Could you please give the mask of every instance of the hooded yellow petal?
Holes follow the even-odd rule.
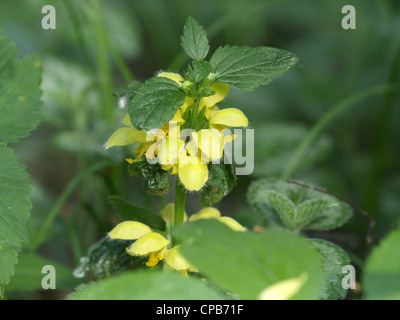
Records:
[[[208,169],[207,164],[197,163],[193,164],[189,163],[187,164],[183,164],[179,163],[178,168],[179,179],[186,189],[190,191],[199,191],[204,185],[208,179]],[[189,157],[192,158],[194,157]]]
[[[146,256],[154,252],[159,251],[165,247],[167,247],[170,241],[166,239],[160,234],[155,232],[151,232],[144,235],[139,238],[127,249],[127,253],[131,255],[138,256]]]
[[[241,110],[234,108],[228,108],[215,112],[210,119],[210,125],[213,126],[218,125],[222,125],[230,127],[247,127],[248,125],[248,120],[247,118]]]
[[[210,96],[202,98],[200,102],[200,106],[199,110],[200,110],[205,106],[208,108],[210,108],[221,101],[226,97],[229,92],[230,86],[224,83],[214,83],[214,84],[210,86],[210,89],[214,90],[216,93]]]
[[[295,278],[291,278],[283,281],[278,282],[268,287],[262,291],[258,297],[259,300],[288,300],[298,293],[298,292],[308,279],[308,275],[306,273],[302,273],[299,277]]]
[[[180,246],[178,245],[167,251],[165,258],[166,263],[172,268],[179,271],[188,270],[194,272],[198,272],[198,269],[190,264],[180,253]]]
[[[218,218],[219,221],[225,224],[233,230],[236,231],[246,231],[246,228],[244,227],[239,223],[235,220],[233,218],[224,216],[225,217],[222,217]]]
[[[120,223],[111,230],[108,234],[111,239],[134,240],[135,240],[148,233],[152,232],[151,228],[148,226],[142,223],[135,221],[126,221],[121,223]]]
[[[189,221],[196,221],[202,219],[219,218],[221,215],[220,211],[218,209],[211,207],[208,207],[201,209],[199,212],[190,216]]]
[[[167,78],[174,81],[180,85],[182,85],[182,84],[185,80],[182,76],[176,73],[168,72],[163,72],[161,73],[156,76],[161,77]]]
[[[106,148],[109,148],[115,146],[123,146],[128,145],[139,142],[141,143],[146,142],[146,132],[142,131],[139,131],[132,127],[123,127],[125,128],[121,128],[114,132],[107,142],[106,144]]]
[[[179,110],[176,112],[174,116],[170,122],[177,122],[178,125],[182,124],[186,121],[182,118],[182,115],[181,110],[177,109]]]

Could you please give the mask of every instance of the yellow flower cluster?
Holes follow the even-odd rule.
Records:
[[[116,226],[109,232],[108,236],[112,239],[130,240],[134,241],[126,250],[128,254],[133,256],[148,257],[148,261],[146,262],[146,266],[153,267],[161,261],[165,261],[164,268],[176,270],[183,274],[187,275],[187,272],[198,272],[197,268],[189,263],[180,253],[180,247],[178,244],[170,249],[171,241],[158,232],[153,231],[150,227],[145,224],[135,221],[124,221]],[[202,219],[216,219],[225,224],[235,231],[245,231],[246,229],[235,220],[229,217],[221,217],[220,211],[215,208],[209,207],[200,210],[198,213],[194,214],[187,219],[186,213],[184,221],[194,221]],[[161,214],[166,223],[168,230],[174,225],[174,204],[170,203],[162,210]]]
[[[248,127],[248,119],[241,110],[235,108],[219,109],[217,104],[225,98],[229,91],[229,85],[222,83],[215,83],[209,87],[216,93],[201,99],[198,105],[198,116],[202,114],[207,127],[196,131],[191,130],[189,136],[181,133],[180,127],[188,120],[183,118],[187,109],[194,107],[194,100],[187,95],[184,103],[177,111],[173,118],[160,129],[147,132],[136,130],[130,121],[129,114],[121,122],[126,126],[117,130],[106,143],[106,147],[121,146],[140,143],[139,147],[134,151],[137,155],[137,159],[126,159],[131,163],[138,160],[145,156],[150,163],[156,158],[164,170],[172,169],[171,174],[178,174],[181,182],[188,191],[199,191],[208,180],[208,163],[222,158],[225,144],[233,140],[235,136],[229,135],[224,135],[224,130],[230,127]],[[157,76],[168,78],[182,86],[186,80],[177,73],[162,72]]]

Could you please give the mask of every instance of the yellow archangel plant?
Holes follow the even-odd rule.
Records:
[[[198,191],[204,186],[208,179],[208,163],[218,161],[222,158],[225,144],[231,142],[234,138],[226,128],[235,127],[248,127],[248,119],[241,110],[234,108],[219,109],[217,104],[225,98],[229,91],[229,85],[217,82],[209,87],[216,93],[200,99],[197,106],[191,97],[187,96],[184,103],[177,111],[173,118],[161,128],[156,128],[147,132],[135,129],[131,122],[128,113],[121,122],[126,126],[116,130],[106,143],[106,148],[129,145],[139,143],[138,149],[132,151],[137,155],[135,159],[127,158],[128,163],[132,163],[145,157],[150,164],[160,163],[162,170],[171,170],[171,174],[178,174],[180,181],[188,191]],[[187,81],[178,73],[163,72],[157,76],[170,79],[182,86],[187,85]],[[190,113],[197,112],[195,117],[196,123],[203,123],[202,127],[196,128],[193,121],[187,118],[189,109],[195,109]]]

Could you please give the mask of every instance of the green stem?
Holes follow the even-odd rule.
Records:
[[[178,176],[176,179],[175,195],[175,199],[174,220],[174,224],[176,225],[181,223],[184,221],[185,201],[185,196],[186,196],[184,187],[180,182]]]
[[[338,116],[344,111],[353,105],[360,100],[371,96],[385,93],[397,90],[393,84],[384,84],[360,91],[348,97],[341,101],[337,104],[331,109],[314,125],[307,135],[301,142],[295,151],[293,156],[286,167],[282,174],[281,178],[285,180],[289,178],[293,173],[305,154],[308,149],[319,134]]]
[[[36,251],[43,242],[49,230],[61,209],[73,192],[87,176],[98,170],[110,165],[109,161],[103,161],[94,164],[88,167],[73,178],[65,188],[60,195],[49,212],[41,227],[36,236],[32,241],[30,247],[32,251]]]

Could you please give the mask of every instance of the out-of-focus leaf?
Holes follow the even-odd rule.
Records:
[[[72,289],[81,282],[81,281],[73,277],[73,270],[59,263],[32,253],[21,253],[18,257],[18,263],[15,268],[15,274],[10,283],[6,288],[7,292],[16,291],[27,291],[42,290],[42,279],[46,274],[42,272],[42,268],[47,265],[51,265],[55,268],[56,284],[56,290],[68,290]]]
[[[165,222],[162,217],[144,208],[139,207],[132,204],[121,197],[117,196],[110,196],[109,199],[116,212],[120,214],[121,217],[125,220],[132,220],[144,223],[145,224],[154,229],[157,229],[163,231],[166,227]]]
[[[193,223],[182,224],[173,229],[173,235],[182,243],[181,252],[187,260],[200,270],[200,274],[204,275],[223,289],[244,299],[256,299],[263,290],[276,283],[285,280],[298,277],[302,274],[307,274],[307,281],[291,299],[319,299],[322,282],[322,270],[320,266],[320,257],[317,250],[313,249],[309,241],[291,232],[275,229],[263,233],[241,232],[236,232],[214,219],[209,220],[200,220]]]
[[[391,232],[388,236],[384,238],[378,246],[374,248],[365,266],[363,278],[363,286],[365,295],[363,299],[372,300],[400,300],[400,230],[396,230]]]
[[[346,204],[340,201],[334,197],[320,192],[289,183],[285,181],[273,179],[262,179],[253,183],[248,190],[248,200],[251,205],[269,218],[279,222],[279,218],[285,226],[291,229],[327,230],[340,227],[352,217],[352,209]]]
[[[42,94],[40,87],[42,69],[41,64],[38,58],[33,56],[27,57],[22,60],[18,59],[17,52],[14,45],[11,40],[7,38],[0,29],[0,122],[0,142],[11,143],[27,136],[38,124],[42,117],[40,108],[42,104],[40,98]]]
[[[200,280],[192,277],[184,277],[176,273],[168,272],[162,272],[146,270],[147,271],[141,271],[126,273],[116,276],[79,288],[76,293],[70,295],[69,299],[74,300],[220,300],[225,298],[213,289]]]
[[[331,300],[344,299],[347,294],[347,290],[343,288],[342,284],[342,280],[344,276],[342,272],[342,268],[347,265],[350,265],[350,260],[347,254],[339,247],[325,240],[314,239],[310,241],[312,242],[312,246],[319,250],[322,258],[323,276],[323,283],[321,295],[321,299],[326,300]]]

